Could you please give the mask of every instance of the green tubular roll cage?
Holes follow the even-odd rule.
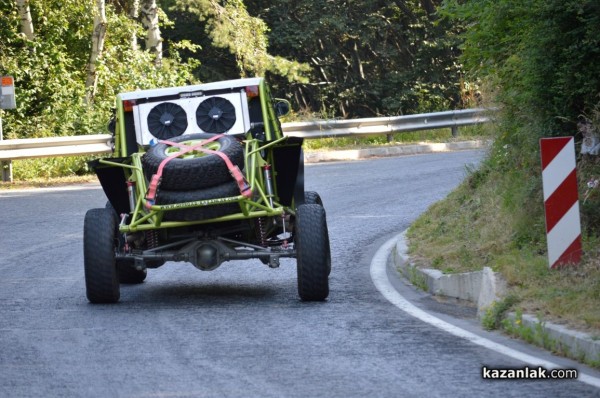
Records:
[[[97,163],[103,167],[115,167],[122,168],[126,181],[135,184],[135,207],[127,219],[122,220],[118,228],[121,233],[180,227],[261,217],[281,217],[285,213],[294,214],[293,207],[282,204],[277,196],[276,175],[274,154],[273,149],[277,147],[301,147],[301,140],[289,140],[282,133],[271,99],[269,91],[264,79],[260,79],[259,88],[259,96],[264,124],[265,141],[254,138],[248,131],[242,143],[244,147],[244,165],[245,175],[253,194],[249,199],[241,195],[165,205],[150,205],[146,202],[145,195],[148,189],[148,182],[143,171],[141,157],[144,152],[138,152],[128,155],[126,138],[123,99],[118,94],[116,106],[117,123],[116,128],[114,157],[101,159]],[[163,221],[165,211],[231,203],[239,203],[240,212],[215,218],[190,221]],[[273,194],[271,198],[265,188],[266,184],[262,169],[266,165],[271,165],[273,169]]]

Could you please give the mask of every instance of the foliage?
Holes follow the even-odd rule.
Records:
[[[501,107],[499,130],[488,164],[511,189],[505,192],[501,216],[517,215],[513,230],[513,240],[518,245],[536,243],[543,251],[543,215],[539,158],[539,138],[547,136],[574,135],[579,139],[577,123],[584,114],[591,114],[599,102],[600,86],[600,12],[600,3],[590,0],[535,0],[527,2],[516,0],[472,0],[468,1],[446,0],[441,10],[442,15],[465,25],[462,60],[472,76],[484,80],[495,94],[495,99]],[[589,212],[584,208],[584,225]],[[531,229],[531,219],[537,227]]]
[[[482,126],[478,125],[466,126],[460,129],[458,137],[452,137],[450,129],[423,130],[412,132],[405,132],[388,135],[376,135],[364,137],[348,137],[326,138],[314,139],[306,140],[303,145],[304,151],[331,150],[338,150],[359,149],[376,146],[378,147],[385,146],[408,144],[439,143],[446,143],[454,141],[461,141],[479,139],[484,140],[489,138]]]
[[[185,40],[170,44],[169,57],[164,57],[161,66],[157,68],[154,64],[154,55],[147,51],[131,50],[129,43],[130,32],[140,27],[123,14],[109,13],[109,25],[113,27],[103,58],[98,66],[100,77],[98,84],[98,91],[103,99],[109,101],[111,106],[115,96],[118,92],[159,87],[164,87],[180,85],[195,81],[192,71],[200,65],[196,59],[190,59],[183,63],[179,55],[178,48],[184,48],[192,52],[198,49]],[[171,23],[163,14],[162,23],[167,25]]]
[[[15,79],[18,109],[3,113],[5,135],[9,138],[20,138],[71,133],[80,118],[76,109],[82,107],[83,91],[80,82],[84,80],[85,61],[75,55],[85,47],[85,41],[77,39],[87,35],[91,25],[82,16],[86,10],[78,2],[74,2],[69,13],[60,12],[56,7],[52,7],[51,1],[30,4],[35,26],[36,40],[30,41],[19,34],[19,22],[14,2],[3,1],[0,6],[0,73],[13,75]]]
[[[223,58],[233,57],[236,66],[235,71],[229,70],[229,78],[234,78],[250,76],[263,76],[269,73],[283,77],[289,82],[307,82],[306,74],[310,69],[308,65],[289,60],[283,57],[270,54],[268,50],[268,40],[267,33],[270,29],[263,20],[249,14],[243,0],[225,0],[221,2],[206,0],[177,0],[166,2],[173,18],[177,20],[178,29],[174,34],[180,34],[185,26],[185,34],[195,38],[197,44],[204,48],[212,47],[211,54]],[[227,49],[227,54],[219,53],[218,49]],[[212,65],[213,68],[220,69],[222,65]],[[197,23],[202,21],[203,25]]]
[[[440,20],[434,15],[436,1],[347,1],[303,0],[263,1],[248,0],[247,4],[250,11],[261,16],[270,26],[269,38],[273,52],[312,65],[311,83],[293,85],[293,98],[299,106],[327,116],[360,117],[379,115],[392,115],[449,109],[461,106],[461,68],[456,61],[458,53],[454,39],[445,32],[455,30],[447,21]]]
[[[187,0],[162,0],[158,2],[164,53],[162,65],[156,68],[148,51],[130,49],[132,32],[141,38],[145,34],[141,24],[128,16],[130,1],[106,0],[107,32],[104,51],[97,63],[98,82],[92,104],[85,104],[85,77],[90,54],[95,2],[70,0],[30,0],[35,37],[32,41],[20,35],[19,18],[14,0],[0,0],[0,73],[14,75],[16,84],[18,109],[2,113],[5,138],[19,138],[98,133],[104,132],[116,92],[141,88],[184,84],[193,81],[210,81],[265,74],[274,84],[274,94],[291,99],[298,111],[322,117],[353,117],[400,114],[447,109],[472,104],[477,87],[464,79],[462,69],[457,60],[459,26],[436,15],[439,0],[368,1],[338,2],[325,1]]]
[[[466,67],[469,81],[479,81],[500,109],[494,129],[496,133],[494,145],[478,170],[471,171],[462,185],[417,220],[410,229],[411,250],[437,268],[467,271],[489,266],[504,276],[512,293],[524,311],[541,314],[549,320],[559,319],[581,328],[598,330],[600,323],[598,308],[600,304],[598,253],[600,231],[598,227],[600,199],[600,165],[597,159],[587,156],[577,157],[583,231],[584,257],[581,265],[554,270],[548,268],[540,162],[539,139],[546,136],[573,135],[578,143],[581,137],[577,129],[577,122],[585,118],[598,133],[600,124],[600,3],[590,0],[445,0],[439,14],[458,25],[464,26],[461,61]],[[486,319],[487,326],[496,328],[502,306],[493,309]],[[523,338],[532,338],[532,331],[524,329]]]
[[[473,87],[462,79],[461,66],[455,61],[458,54],[456,36],[446,34],[455,30],[447,21],[439,20],[435,15],[436,0],[375,2],[365,0],[349,2],[314,1],[198,0],[169,0],[162,3],[176,22],[172,29],[163,33],[170,38],[192,37],[195,44],[202,46],[201,54],[203,66],[195,72],[202,80],[213,80],[265,73],[270,80],[277,95],[286,96],[294,103],[296,109],[323,117],[351,117],[404,114],[422,111],[444,110],[464,106],[472,96]]]
[[[82,176],[90,172],[87,162],[94,158],[90,156],[74,156],[70,157],[62,157],[46,158],[26,159],[13,161],[13,175],[15,180],[32,182],[67,177]]]
[[[500,102],[521,122],[522,130],[528,131],[532,122],[540,129],[537,136],[573,134],[577,118],[584,112],[593,108],[599,100],[600,84],[600,3],[592,0],[535,0],[527,2],[516,0],[482,0],[462,2],[447,0],[443,9],[443,14],[462,21],[469,26],[464,35],[463,56],[464,63],[472,73],[491,82],[497,90]]]
[[[502,326],[502,322],[504,319],[507,313],[518,301],[517,297],[513,295],[510,295],[498,301],[494,301],[490,307],[486,309],[481,319],[482,325],[486,330],[495,330]]]
[[[95,3],[91,1],[60,0],[30,1],[35,37],[29,41],[19,33],[19,18],[14,1],[0,0],[0,73],[13,75],[16,81],[18,110],[3,113],[5,137],[16,138],[97,133],[103,131],[116,92],[129,89],[179,84],[195,80],[205,81],[266,74],[275,84],[275,93],[293,100],[297,109],[330,117],[348,117],[413,113],[419,111],[441,110],[461,106],[466,85],[457,59],[457,37],[446,33],[456,31],[448,22],[436,17],[437,0],[380,2],[278,1],[259,2],[252,0],[164,0],[159,2],[161,26],[164,38],[165,59],[160,69],[151,64],[148,52],[131,49],[129,45],[132,31],[143,37],[142,25],[128,16],[127,1],[107,1],[107,33],[104,52],[97,64],[98,84],[92,110],[84,101],[84,83],[90,48]]]
[[[123,13],[117,13],[111,5],[106,6],[109,30],[105,46],[105,51],[98,63],[99,82],[93,108],[84,103],[86,69],[90,54],[94,1],[60,0],[31,1],[30,5],[35,32],[35,40],[28,40],[19,33],[19,21],[14,2],[3,0],[0,4],[0,74],[14,75],[17,98],[17,109],[3,112],[4,138],[19,138],[100,133],[104,131],[111,109],[114,105],[114,95],[119,91],[163,85],[183,84],[193,79],[191,71],[198,63],[193,60],[183,63],[176,53],[176,46],[172,46],[171,59],[165,61],[161,68],[155,68],[151,61],[152,57],[148,52],[130,50],[129,43],[131,32],[141,28]]]

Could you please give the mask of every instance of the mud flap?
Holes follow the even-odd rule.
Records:
[[[294,191],[294,203],[296,208],[301,205],[305,203],[304,175],[304,157],[302,148],[300,148],[300,155],[298,161],[299,162],[296,180]]]
[[[88,162],[88,165],[97,175],[104,192],[109,201],[117,213],[117,214],[128,213],[130,212],[124,168],[115,166],[101,164],[99,159]],[[123,163],[129,158],[110,158],[110,162]]]
[[[275,180],[280,203],[290,208],[295,201],[295,207],[304,202],[304,160],[302,148],[302,144],[303,140],[300,138],[290,137],[286,143],[290,144],[273,149],[274,169],[276,173]]]

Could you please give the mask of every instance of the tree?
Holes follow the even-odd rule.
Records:
[[[178,54],[178,48],[185,47],[186,43],[172,42],[169,57],[164,57],[161,68],[154,65],[154,55],[146,51],[131,50],[131,33],[141,31],[141,24],[129,18],[129,3],[124,0],[105,0],[105,7],[96,1],[64,0],[30,1],[30,13],[35,32],[34,40],[29,40],[21,32],[20,17],[16,1],[0,1],[0,74],[12,74],[18,87],[17,109],[8,112],[3,116],[5,138],[24,138],[98,133],[104,130],[114,103],[114,97],[119,92],[162,86],[181,85],[196,81],[191,72],[198,64],[197,60],[182,61]],[[109,31],[104,37],[103,47],[99,42],[92,47],[92,35],[105,28]],[[93,109],[86,103],[86,99],[93,94]],[[93,82],[93,91],[86,88],[86,82]],[[95,79],[88,79],[91,66]],[[100,56],[90,63],[93,53]],[[97,30],[94,26],[94,15],[96,22]]]
[[[540,168],[540,137],[573,136],[579,141],[577,123],[582,116],[589,115],[596,130],[600,124],[600,34],[600,3],[596,0],[533,0],[525,2],[518,0],[447,0],[442,13],[456,24],[466,26],[462,38],[463,55],[461,59],[470,74],[483,82],[501,111],[496,115],[499,127],[488,159],[483,163],[476,180],[482,191],[499,193],[498,218],[512,227],[508,235],[516,248],[537,247],[542,254],[545,249],[545,232],[543,216],[543,198]],[[581,202],[581,212],[584,234],[600,236],[599,220],[600,196],[588,189],[592,196]],[[586,181],[595,180],[600,172],[597,159],[578,156],[577,174],[580,181],[580,194],[587,188]]]
[[[291,59],[273,54],[269,49],[268,31],[270,27],[260,18],[250,15],[243,0],[224,0],[220,2],[213,0],[174,0],[166,3],[170,5],[169,10],[175,21],[175,35],[185,35],[193,40],[197,44],[202,45],[205,60],[203,64],[211,66],[211,70],[204,69],[200,71],[200,75],[205,76],[212,80],[223,78],[231,78],[271,74],[279,76],[289,82],[307,81],[306,75],[310,68],[307,64],[297,62]],[[185,25],[185,30],[180,27]],[[233,62],[233,71],[231,67]]]
[[[581,114],[591,111],[599,102],[600,83],[600,3],[594,0],[536,0],[524,3],[518,0],[448,1],[444,12],[457,23],[469,25],[463,36],[463,61],[473,75],[486,80],[496,89],[498,101],[513,112],[513,119],[523,126],[531,126],[532,122],[538,125],[538,134],[564,134],[574,130],[577,119]],[[537,136],[534,143],[537,147]]]
[[[160,66],[162,61],[162,40],[159,25],[158,8],[155,0],[142,0],[141,9],[141,14],[142,24],[146,30],[146,49],[150,51],[154,56],[154,62],[156,66]]]
[[[129,11],[128,16],[134,21],[138,20],[139,14],[139,0],[130,0]],[[131,49],[133,50],[138,50],[137,34],[135,29],[132,29],[131,38]]]
[[[16,0],[17,6],[20,17],[21,27],[21,33],[23,33],[27,39],[32,40],[34,39],[34,31],[33,22],[31,16],[29,4],[29,0]]]
[[[447,109],[461,106],[460,83],[462,75],[461,65],[456,61],[459,52],[455,38],[449,34],[455,29],[448,21],[438,19],[436,12],[440,0],[398,0],[394,1],[372,0],[340,1],[314,0],[273,0],[269,1],[245,0],[250,13],[262,17],[270,28],[268,33],[272,53],[310,64],[313,68],[309,84],[297,84],[293,86],[293,95],[298,104],[310,111],[316,111],[328,116],[363,117],[378,115],[403,114]]]
[[[88,68],[88,72],[85,86],[86,90],[86,103],[90,105],[96,92],[97,76],[96,64],[101,56],[103,51],[106,32],[106,25],[107,23],[105,11],[105,4],[104,0],[96,0],[96,7],[94,16],[91,53]]]

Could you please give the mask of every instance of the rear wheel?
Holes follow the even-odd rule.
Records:
[[[305,191],[304,194],[305,204],[316,204],[323,207],[323,202],[320,196],[317,192],[313,191]],[[328,251],[330,247],[329,244],[329,237],[328,230],[326,227],[326,237],[328,244]],[[331,270],[331,265],[329,267],[328,274],[328,276]]]
[[[304,194],[305,204],[317,204],[321,206],[323,206],[323,204],[322,200],[320,196],[317,192],[311,191],[305,191]]]
[[[329,283],[328,278],[331,267],[331,256],[324,208],[316,204],[306,204],[298,207],[296,211],[295,231],[294,238],[297,260],[298,290],[300,298],[304,301],[324,301],[329,295]]]
[[[84,268],[86,287],[86,293],[88,300],[92,303],[114,303],[118,301],[120,297],[119,281],[117,271],[115,256],[116,238],[115,234],[116,226],[114,212],[109,209],[91,209],[86,213],[84,221]]]

